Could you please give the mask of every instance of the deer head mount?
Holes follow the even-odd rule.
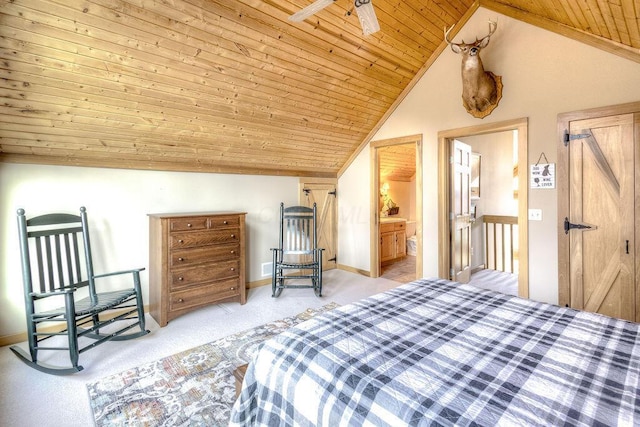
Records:
[[[485,71],[479,54],[482,49],[486,47],[489,43],[491,35],[495,32],[497,25],[495,22],[489,21],[489,34],[481,39],[476,39],[475,43],[465,43],[463,39],[461,43],[454,43],[449,40],[449,34],[453,27],[444,30],[444,38],[454,52],[462,55],[462,79],[463,89],[462,98],[465,109],[472,115],[477,118],[483,118],[490,114],[496,107],[502,96],[502,85],[501,76],[497,76],[489,71]]]

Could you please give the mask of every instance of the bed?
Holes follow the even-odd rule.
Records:
[[[248,367],[241,392],[232,410],[230,425],[371,426],[436,425],[515,425],[520,426],[549,425],[640,425],[640,351],[639,324],[537,302],[439,279],[421,279],[314,317],[265,342]]]

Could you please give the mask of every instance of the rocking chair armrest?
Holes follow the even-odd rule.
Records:
[[[69,294],[73,293],[79,288],[74,286],[73,287],[69,287],[63,290],[60,290],[48,292],[33,292],[29,293],[29,296],[33,297],[35,299],[40,299],[49,297],[53,296],[57,296]]]
[[[140,272],[145,270],[145,267],[140,267],[142,268],[139,268],[128,270],[114,272],[99,274],[93,275],[93,278],[99,278],[125,274],[132,273]]]

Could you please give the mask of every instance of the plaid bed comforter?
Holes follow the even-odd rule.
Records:
[[[622,426],[640,425],[640,325],[590,313],[582,312],[500,294],[442,280],[422,279],[315,317],[266,342],[248,367],[242,392],[232,411],[230,425],[371,426],[433,425],[534,426],[591,425]]]

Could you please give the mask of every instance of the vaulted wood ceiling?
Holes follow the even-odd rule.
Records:
[[[409,182],[415,179],[416,167],[416,151],[415,144],[402,144],[396,145],[385,146],[378,148],[379,162],[379,168],[380,182],[392,181]]]
[[[286,18],[313,0],[3,0],[0,4],[0,98],[0,161],[165,170],[319,176],[335,176],[348,164],[443,50],[442,29],[457,23],[455,33],[480,6],[593,45],[640,63],[640,8],[635,0],[373,0],[381,31],[364,37],[350,0],[339,0],[305,22],[293,23]]]

